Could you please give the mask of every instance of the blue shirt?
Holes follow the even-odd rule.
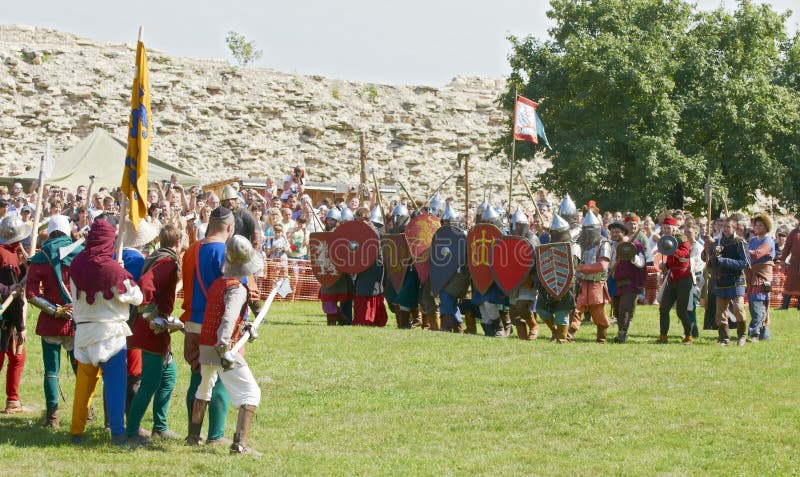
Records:
[[[124,248],[122,253],[123,265],[124,269],[133,276],[133,279],[138,282],[140,278],[145,259],[142,253],[134,249]]]
[[[193,279],[191,314],[190,321],[194,323],[202,324],[207,301],[204,291],[208,291],[214,281],[222,275],[222,268],[225,258],[225,243],[217,242],[203,244],[200,249],[196,267],[199,272],[199,276],[202,281],[202,288],[198,278],[198,273],[196,272]]]

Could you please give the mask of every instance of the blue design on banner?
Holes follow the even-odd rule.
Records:
[[[147,139],[148,135],[148,112],[144,105],[140,103],[139,106],[131,111],[132,120],[131,121],[130,137],[134,139],[138,139],[139,129],[139,123],[141,120],[142,126],[142,139]],[[139,93],[140,101],[144,94],[143,88],[139,87]]]

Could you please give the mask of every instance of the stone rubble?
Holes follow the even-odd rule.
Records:
[[[457,156],[470,155],[471,200],[481,202],[484,191],[492,190],[496,197],[507,198],[508,170],[499,158],[485,160],[507,123],[509,113],[499,108],[496,101],[504,87],[504,79],[456,77],[444,87],[368,84],[314,76],[295,75],[264,68],[234,68],[225,61],[176,57],[148,48],[153,134],[151,154],[210,182],[235,177],[273,177],[279,181],[296,164],[305,164],[308,181],[357,183],[359,175],[359,132],[365,130],[369,164],[385,185],[395,186],[397,177],[417,196],[430,195],[435,186],[457,168]],[[0,26],[0,177],[28,174],[37,167],[46,139],[51,138],[56,156],[99,127],[123,139],[126,133],[135,56],[134,45],[104,44],[55,30],[19,25]],[[463,205],[463,172],[459,171],[442,190]],[[520,165],[527,178],[546,168],[549,162],[539,159]],[[522,185],[515,185],[515,201],[529,202]]]

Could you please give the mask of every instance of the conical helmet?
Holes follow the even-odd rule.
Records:
[[[455,221],[458,220],[458,214],[454,208],[450,205],[447,205],[441,217],[442,221],[443,220]]]
[[[512,227],[519,223],[520,224],[530,224],[528,217],[520,206],[518,206],[514,213],[512,217]]]
[[[597,217],[591,210],[587,210],[581,227],[601,227],[601,222]]]
[[[340,217],[341,215],[341,221],[344,222],[353,221],[354,217],[353,213],[349,208],[345,207],[341,212]]]
[[[239,199],[239,196],[237,191],[230,185],[227,185],[223,187],[222,195],[220,199],[222,201],[232,199]]]
[[[569,230],[570,227],[568,222],[556,213],[553,217],[549,230],[552,232],[557,231],[562,231]]]
[[[574,202],[567,193],[559,205],[557,213],[563,217],[571,217],[577,215],[577,210],[576,206]]]
[[[393,208],[392,213],[392,217],[394,221],[403,217],[409,217],[409,211],[406,206],[402,204],[398,204]]]
[[[430,200],[429,209],[429,213],[440,217],[446,207],[446,202],[440,194],[438,190]]]
[[[478,217],[482,217],[487,207],[491,206],[490,205],[487,198],[485,197],[482,203],[479,204],[476,209],[476,216]]]
[[[487,205],[480,218],[485,222],[492,222],[500,218],[501,216],[496,209],[496,208],[490,205]]]
[[[370,220],[373,224],[384,225],[384,220],[382,211],[380,205],[376,205],[372,210],[370,214]]]

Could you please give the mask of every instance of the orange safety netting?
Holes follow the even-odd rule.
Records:
[[[320,285],[314,276],[311,267],[311,262],[307,260],[283,259],[265,259],[265,272],[263,277],[256,277],[262,301],[267,298],[277,278],[282,277],[289,277],[292,292],[285,297],[278,295],[274,296],[276,301],[317,301]],[[178,292],[178,298],[183,299],[183,289]]]

